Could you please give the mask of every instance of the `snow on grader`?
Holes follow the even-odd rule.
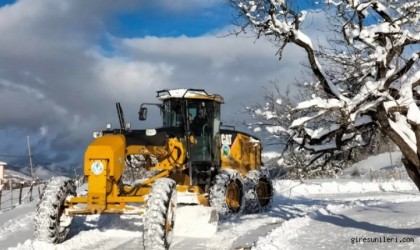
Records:
[[[146,121],[148,106],[157,106],[160,110],[163,122],[161,128],[137,130],[125,123],[121,105],[116,103],[121,128],[115,130],[110,127],[96,134],[94,141],[86,149],[84,161],[84,172],[87,190],[77,193],[74,180],[64,177],[57,177],[50,180],[42,193],[35,220],[35,235],[36,239],[52,243],[60,243],[64,241],[74,216],[83,216],[95,214],[144,214],[143,244],[146,249],[168,249],[174,234],[181,225],[176,225],[183,222],[185,227],[197,225],[197,221],[178,221],[180,217],[188,218],[191,214],[182,217],[182,211],[190,214],[191,208],[200,210],[200,218],[216,230],[218,218],[225,219],[240,212],[253,213],[266,210],[270,205],[273,193],[272,183],[268,172],[261,162],[261,142],[253,136],[237,131],[232,127],[222,125],[220,118],[220,106],[225,102],[220,95],[210,94],[200,89],[158,90],[157,97],[161,103],[144,103],[140,106],[139,119]],[[135,175],[141,170],[146,170],[141,177]],[[132,181],[124,177],[131,173]]]

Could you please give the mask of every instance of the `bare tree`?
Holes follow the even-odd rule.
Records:
[[[292,140],[313,154],[313,162],[328,155],[333,158],[333,152],[362,145],[368,145],[372,134],[379,129],[397,145],[404,155],[403,163],[409,175],[420,191],[420,112],[419,108],[420,82],[419,58],[420,54],[420,0],[329,0],[319,6],[330,18],[331,24],[338,31],[328,48],[315,49],[311,40],[302,30],[302,23],[305,19],[306,12],[300,10],[296,5],[299,1],[273,0],[229,0],[238,11],[240,31],[244,31],[250,28],[259,36],[266,36],[278,45],[280,55],[286,45],[292,43],[300,47],[305,51],[311,71],[317,80],[316,84],[323,90],[310,98],[297,104],[293,110],[297,115],[289,127]]]
[[[294,120],[300,117],[300,112],[295,112],[294,107],[301,101],[310,98],[313,94],[318,92],[317,86],[306,81],[302,83],[296,81],[294,90],[295,94],[291,95],[291,90],[282,88],[280,80],[271,81],[270,87],[265,87],[264,104],[257,104],[247,107],[255,122],[247,124],[252,128],[263,136],[266,144],[271,147],[276,147],[280,154],[277,159],[280,168],[287,170],[289,178],[296,179],[301,179],[319,177],[333,177],[342,170],[359,160],[364,160],[369,153],[380,153],[389,151],[390,147],[387,140],[381,137],[382,134],[371,134],[372,138],[372,142],[367,149],[361,148],[359,143],[352,147],[347,147],[324,154],[319,158],[308,157],[308,151],[293,139],[296,130],[288,129]]]

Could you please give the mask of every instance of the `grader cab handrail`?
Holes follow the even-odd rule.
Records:
[[[186,95],[191,92],[200,92],[207,96],[209,95],[204,89],[200,89],[188,88],[190,89],[186,89],[182,97],[183,98],[185,98]],[[162,94],[163,94],[167,95],[172,96],[170,91],[169,89],[165,89],[163,90],[157,91],[157,96],[158,98],[162,96]]]

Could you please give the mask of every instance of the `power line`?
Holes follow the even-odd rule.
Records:
[[[1,157],[7,157],[22,158],[27,158],[30,156],[25,155],[25,156],[11,155],[4,155],[0,154]]]

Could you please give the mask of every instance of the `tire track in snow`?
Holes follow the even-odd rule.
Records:
[[[96,249],[100,250],[117,249],[142,249],[143,246],[142,241],[142,231],[135,232],[121,229],[107,229],[103,231],[96,229],[85,231],[81,232],[74,237],[62,243],[57,249],[62,249],[61,246],[65,249]]]
[[[251,230],[247,232],[243,235],[239,237],[232,243],[231,248],[236,249],[251,249],[255,242],[257,242],[260,237],[268,235],[271,231],[280,226],[284,221],[279,221],[271,223],[271,224],[262,225],[259,227],[253,230]]]
[[[70,229],[69,238],[62,243],[57,245],[29,239],[23,242],[22,241],[9,250],[15,249],[20,250],[32,249],[55,250],[68,250],[91,249],[99,250],[122,249],[143,249],[142,235],[143,233],[142,218],[138,216],[126,215],[117,216],[115,215],[92,215],[90,216],[74,218]],[[34,213],[29,219],[33,220]]]
[[[143,229],[142,216],[128,215],[90,215],[92,216],[80,217],[76,217],[72,226],[68,239],[60,245],[71,247],[65,249],[90,249],[142,249],[143,245],[142,240]]]
[[[17,246],[7,248],[10,250],[31,250],[35,249],[52,250],[68,250],[91,249],[100,250],[123,249],[143,249],[141,239],[143,234],[139,233],[131,232],[124,230],[111,230],[99,231],[98,228],[84,232],[82,232],[76,236],[62,243],[57,245],[34,240],[26,240],[25,242],[17,244]],[[137,244],[133,243],[137,242]]]

